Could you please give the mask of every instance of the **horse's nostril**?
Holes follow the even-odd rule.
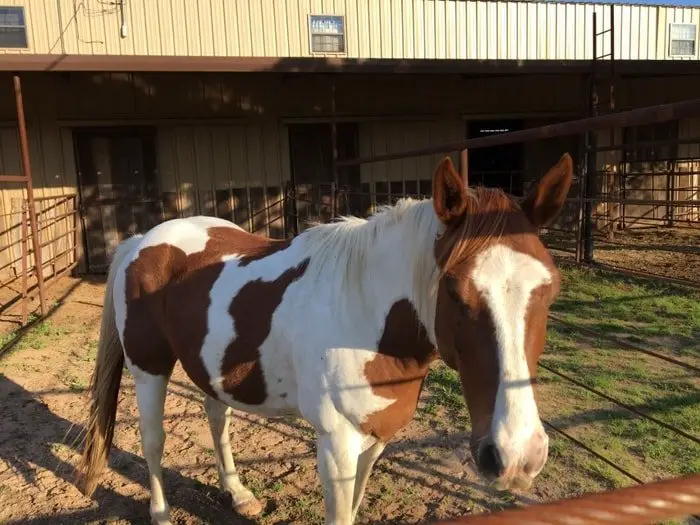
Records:
[[[481,468],[486,474],[491,475],[497,478],[503,474],[504,470],[500,455],[495,445],[490,444],[483,447],[482,448],[479,455],[479,463]]]

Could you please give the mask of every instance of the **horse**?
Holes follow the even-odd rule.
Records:
[[[458,372],[473,427],[468,445],[480,476],[502,489],[528,488],[548,460],[548,437],[540,421],[534,390],[537,361],[544,348],[548,310],[559,292],[560,275],[540,236],[540,229],[552,224],[563,206],[573,178],[572,158],[565,153],[520,203],[499,189],[470,186],[460,178],[449,156],[440,161],[432,176],[432,195],[427,198],[404,198],[366,218],[342,217],[330,223],[314,225],[290,240],[274,240],[249,233],[225,219],[205,216],[172,219],[123,241],[117,248],[108,272],[97,357],[90,384],[84,450],[76,470],[76,484],[88,496],[94,492],[112,444],[123,364],[134,378],[143,453],[149,472],[151,518],[158,525],[170,524],[169,506],[164,491],[161,461],[165,439],[163,421],[167,382],[178,359],[192,382],[205,394],[204,406],[212,435],[221,490],[230,493],[235,512],[250,518],[262,512],[262,503],[240,482],[228,438],[232,408],[264,417],[296,416],[307,420],[316,430],[317,470],[322,485],[326,524],[354,524],[372,468],[389,441],[412,420],[430,364],[439,359]]]

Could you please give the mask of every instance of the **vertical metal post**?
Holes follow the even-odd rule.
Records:
[[[331,114],[332,118],[331,123],[332,163],[333,179],[331,187],[331,219],[335,218],[337,213],[337,205],[336,201],[337,197],[337,191],[340,179],[339,168],[337,164],[338,158],[337,130],[336,115],[336,86],[335,81],[332,82],[331,103]]]
[[[615,27],[614,4],[610,4],[610,54],[610,76],[609,97],[610,95],[609,105],[611,112],[615,110],[615,95],[614,91],[615,67]],[[614,131],[614,127],[611,133],[611,138]],[[612,139],[611,144],[612,146]]]
[[[465,186],[468,186],[468,149],[464,149],[460,151],[459,164],[460,175],[463,181]]]
[[[575,233],[576,238],[575,249],[575,259],[576,263],[581,263],[583,258],[583,244],[582,240],[583,228],[584,195],[585,181],[585,167],[582,167],[579,161],[578,168],[578,179],[576,217],[575,218],[576,222]],[[586,159],[586,136],[579,140],[579,159]]]
[[[585,170],[582,182],[584,186],[583,193],[585,199],[583,205],[583,243],[582,252],[583,260],[589,263],[593,261],[593,211],[595,207],[594,197],[596,192],[596,142],[595,132],[587,132],[585,142]],[[597,116],[597,91],[596,87],[597,79],[597,40],[598,34],[596,13],[593,12],[593,41],[592,50],[593,54],[592,71],[589,88],[589,116]]]
[[[36,269],[36,275],[39,292],[41,312],[43,316],[47,312],[40,241],[38,233],[37,220],[33,190],[27,133],[21,85],[20,76],[14,75],[14,86],[16,103],[23,174],[26,180],[28,207],[32,240],[32,247],[34,255],[34,261]]]
[[[22,323],[23,327],[27,323],[28,317],[28,306],[27,302],[28,288],[28,278],[27,274],[28,268],[28,232],[27,223],[28,219],[27,210],[27,204],[25,200],[22,207],[21,218],[21,241],[22,263]]]

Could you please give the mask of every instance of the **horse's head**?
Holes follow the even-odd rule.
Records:
[[[552,223],[563,206],[573,178],[572,159],[567,153],[542,179],[520,206],[500,190],[482,188],[468,189],[447,157],[439,166],[433,178],[433,206],[445,229],[434,244],[440,275],[438,285],[435,330],[439,352],[446,363],[459,372],[472,423],[471,451],[480,472],[501,488],[527,488],[545,465],[548,453],[548,439],[540,420],[532,386],[539,358],[544,348],[548,310],[559,290],[559,274],[548,251],[539,238],[539,229]]]

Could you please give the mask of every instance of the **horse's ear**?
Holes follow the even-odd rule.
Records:
[[[532,224],[539,228],[551,225],[562,209],[568,194],[573,178],[573,161],[569,154],[565,153],[557,163],[546,174],[529,194],[522,204],[522,208]]]
[[[465,183],[455,169],[449,156],[443,159],[438,166],[433,176],[432,193],[434,209],[438,217],[443,223],[448,224],[457,219],[463,214],[466,208],[468,195]]]

